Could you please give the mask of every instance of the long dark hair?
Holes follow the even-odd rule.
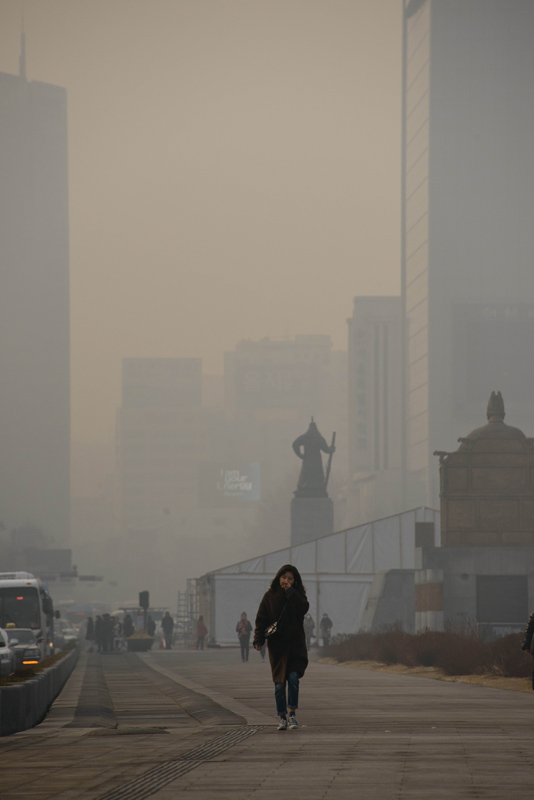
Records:
[[[306,598],[306,590],[303,584],[301,576],[297,568],[289,563],[280,568],[271,583],[270,588],[273,592],[281,591],[280,578],[285,572],[291,572],[294,577],[293,587],[302,595]]]

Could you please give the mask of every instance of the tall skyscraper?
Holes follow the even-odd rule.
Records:
[[[23,40],[19,75],[0,73],[0,476],[0,519],[8,529],[30,524],[40,528],[59,543],[67,540],[69,528],[70,390],[68,199],[67,152],[67,101],[65,88],[28,80],[26,76]]]
[[[503,393],[510,423],[530,432],[534,430],[534,373],[531,353],[534,340],[534,23],[534,4],[525,0],[404,0],[403,137],[403,219],[402,286],[405,321],[404,462],[406,479],[405,506],[438,505],[438,470],[433,450],[455,450],[457,437],[480,424],[476,411],[494,389]]]
[[[369,297],[359,296],[354,298],[353,316],[348,319],[349,431],[349,478],[347,482],[347,505],[345,522],[347,526],[398,513],[402,507],[401,496],[401,423],[400,402],[402,381],[401,312],[401,298],[386,296]]]

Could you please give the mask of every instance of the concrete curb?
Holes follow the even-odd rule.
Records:
[[[60,693],[76,664],[81,653],[77,647],[52,667],[44,670],[34,678],[17,684],[0,687],[0,737],[32,728],[43,720],[49,708]]]
[[[255,709],[240,702],[234,698],[205,686],[206,685],[200,685],[188,679],[183,675],[168,669],[152,660],[148,654],[141,654],[137,653],[138,658],[144,662],[148,667],[170,679],[177,684],[182,686],[191,691],[204,695],[219,705],[235,714],[244,718],[247,725],[273,725],[273,716],[268,716]]]

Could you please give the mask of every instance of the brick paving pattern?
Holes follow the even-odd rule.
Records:
[[[515,792],[530,796],[534,775],[534,695],[312,663],[301,685],[298,731],[277,732],[274,711],[274,699],[269,667],[255,652],[244,665],[237,650],[152,652],[146,655],[84,655],[44,723],[33,730],[0,739],[0,794],[4,800],[113,800],[272,800],[287,796],[301,800],[411,800],[436,798],[506,800]]]

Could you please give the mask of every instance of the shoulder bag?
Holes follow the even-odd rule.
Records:
[[[287,607],[287,600],[277,621],[273,623],[265,629],[265,640],[273,639],[278,632],[278,625]]]

